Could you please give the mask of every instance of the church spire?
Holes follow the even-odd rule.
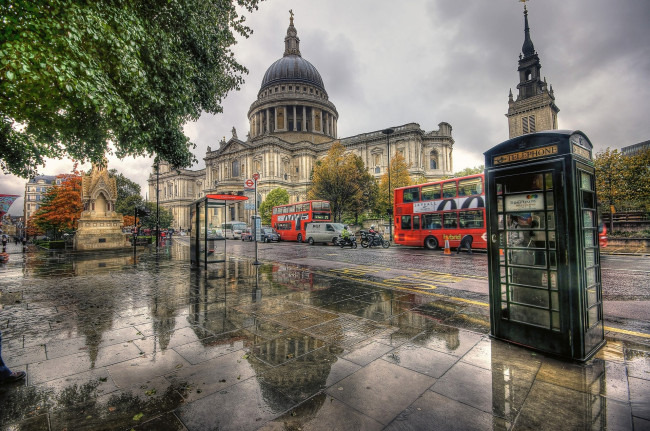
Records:
[[[301,56],[299,48],[299,44],[300,40],[297,36],[297,32],[295,27],[293,23],[294,15],[291,9],[290,12],[290,22],[285,39],[285,49],[284,56],[293,55]]]
[[[528,14],[526,6],[524,5],[525,29],[525,38],[524,42],[522,46],[522,51],[524,58],[528,57],[534,54],[535,52],[533,43],[530,37],[530,31],[528,21]]]

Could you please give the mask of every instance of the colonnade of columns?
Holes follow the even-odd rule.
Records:
[[[250,117],[250,132],[251,136],[260,136],[267,132],[305,131],[315,133],[321,133],[334,138],[337,136],[337,119],[331,112],[321,109],[303,105],[287,105],[263,109],[256,112]]]

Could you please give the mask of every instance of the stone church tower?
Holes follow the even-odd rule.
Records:
[[[513,138],[521,135],[543,130],[549,130],[558,129],[557,116],[559,109],[555,104],[555,99],[552,87],[547,88],[546,78],[541,79],[540,71],[541,67],[539,57],[535,50],[531,39],[526,6],[524,6],[525,30],[525,37],[520,56],[518,69],[520,82],[517,86],[518,93],[515,101],[511,89],[509,95],[507,118],[509,126],[509,138]]]

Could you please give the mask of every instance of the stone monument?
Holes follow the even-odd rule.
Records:
[[[130,246],[125,234],[122,232],[123,216],[115,211],[115,202],[117,198],[117,187],[115,178],[111,177],[107,170],[107,162],[105,158],[101,164],[93,164],[91,174],[82,176],[82,183],[81,198],[84,209],[78,222],[78,227],[74,241],[75,250],[80,251],[114,249],[122,249]]]

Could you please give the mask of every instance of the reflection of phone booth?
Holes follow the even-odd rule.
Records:
[[[591,142],[581,131],[546,131],[517,137],[499,144],[485,153],[489,274],[490,294],[491,336],[572,359],[586,360],[604,344],[602,296],[594,167]]]

